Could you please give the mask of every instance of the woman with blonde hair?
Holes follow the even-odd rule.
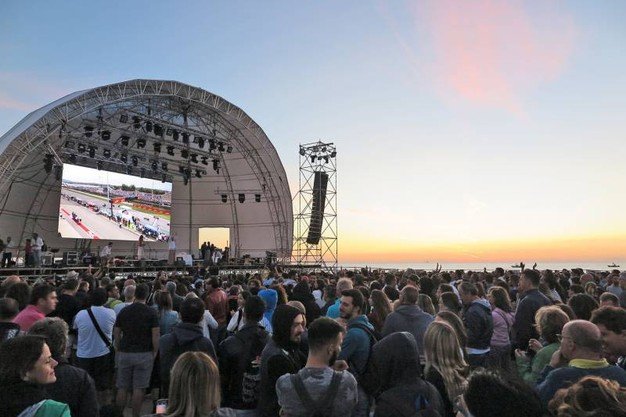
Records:
[[[432,300],[430,296],[425,294],[419,294],[418,297],[417,305],[425,312],[433,316],[436,314],[435,308]]]
[[[235,411],[228,408],[219,408],[221,399],[220,388],[220,378],[218,368],[214,361],[207,354],[200,352],[186,352],[181,355],[175,363],[171,372],[168,403],[164,417],[236,417]]]
[[[390,301],[386,294],[381,290],[375,289],[371,291],[370,300],[370,304],[372,308],[368,316],[369,321],[373,324],[375,329],[379,332],[381,332],[386,318],[392,311],[392,306]]]
[[[466,390],[469,367],[464,358],[463,352],[456,332],[452,326],[446,322],[440,321],[434,321],[429,326],[424,337],[424,351],[426,363],[425,368],[425,379],[436,387],[442,398],[446,417],[453,417],[455,412],[453,405],[453,401]]]

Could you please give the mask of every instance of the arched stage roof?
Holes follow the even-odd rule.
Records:
[[[75,250],[86,241],[59,237],[58,228],[61,181],[57,176],[57,167],[71,160],[77,165],[123,173],[131,169],[136,176],[143,170],[145,176],[161,180],[163,176],[173,183],[171,233],[177,237],[177,250],[196,253],[198,246],[198,229],[202,227],[230,227],[231,256],[265,257],[265,251],[272,251],[284,258],[290,257],[293,234],[292,198],[284,168],[274,147],[259,125],[237,106],[207,91],[175,81],[149,80],[133,80],[72,93],[31,113],[0,138],[0,237],[10,236],[21,243],[35,231],[43,236],[48,246],[65,250]],[[148,254],[162,256],[167,249],[166,243],[154,242],[148,247]],[[119,242],[114,243],[114,252],[132,252],[135,242]],[[94,157],[76,151],[78,144],[95,147]],[[43,159],[51,153],[55,166],[50,173],[45,172]],[[158,154],[153,146],[157,142],[162,144],[162,151]],[[224,145],[210,150],[209,141]],[[214,160],[218,161],[219,174],[212,167]],[[166,153],[166,146],[172,146],[174,155]],[[169,166],[167,172],[161,169],[163,161]],[[137,165],[131,166],[132,156],[136,157]],[[240,194],[245,195],[245,202],[239,203]],[[126,154],[127,162],[120,160],[122,154]],[[158,169],[153,171],[154,161],[158,162]],[[108,158],[103,153],[106,149],[110,152]],[[227,202],[222,201],[222,195],[227,195]],[[125,146],[123,136],[129,137]],[[201,178],[194,175],[199,169]]]

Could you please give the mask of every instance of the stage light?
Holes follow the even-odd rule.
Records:
[[[201,163],[205,165],[208,165],[208,157],[206,156],[202,156],[201,159]]]
[[[163,126],[159,124],[154,124],[154,134],[157,136],[162,137],[163,135]]]
[[[155,159],[155,161],[152,161],[151,166],[153,172],[157,172],[158,168],[158,163]]]
[[[101,170],[103,166],[103,162],[102,161],[98,161],[97,164],[97,169],[100,170]]]
[[[153,123],[150,121],[146,121],[145,125],[145,129],[147,132],[151,132],[153,129]]]
[[[75,154],[71,154],[69,157],[69,162],[73,164],[75,164],[77,160],[77,158]]]
[[[121,137],[120,135],[120,140],[122,145],[124,146],[128,146],[129,144],[130,137],[126,135],[122,135]]]
[[[126,171],[128,175],[132,175],[133,171],[133,170],[132,166],[127,166]]]
[[[219,164],[219,160],[217,159],[213,159],[212,163],[213,167],[214,170],[219,173],[219,168],[220,168]]]
[[[222,194],[221,197],[221,199],[222,203],[226,203],[227,201],[227,196],[226,194]]]
[[[50,154],[46,154],[44,158],[44,169],[47,174],[48,174],[52,171],[53,163],[53,159],[54,155]]]
[[[168,166],[167,162],[162,162],[161,167],[162,170],[164,171],[168,171]]]
[[[232,153],[233,149],[234,148],[230,145],[229,145],[226,150],[227,153]]]
[[[157,142],[153,143],[153,148],[155,153],[160,153],[161,151],[161,143]]]
[[[102,140],[108,141],[109,140],[111,136],[111,132],[108,130],[106,130],[101,132],[101,136]]]
[[[94,128],[93,126],[88,125],[84,127],[84,135],[87,137],[91,137],[93,132]]]
[[[137,166],[138,164],[138,160],[137,156],[132,156],[132,158],[131,158],[133,166]]]
[[[145,148],[146,144],[146,140],[142,138],[138,138],[136,144],[138,149],[142,149]]]
[[[167,154],[171,156],[172,156],[176,155],[174,153],[174,147],[172,146],[167,146]]]
[[[128,115],[124,114],[121,114],[119,119],[121,123],[127,123],[128,121]]]
[[[127,154],[121,154],[120,159],[123,163],[127,163],[128,157],[127,159]]]
[[[145,177],[145,168],[142,167],[140,170],[140,177],[143,178]]]
[[[173,129],[169,127],[166,130],[165,134],[168,136],[172,136],[173,132]]]
[[[105,158],[109,159],[111,157],[111,153],[110,149],[104,149],[103,152],[104,159]]]
[[[332,151],[330,155],[331,158],[335,158],[337,154],[337,153],[336,151]]]
[[[197,170],[196,168],[195,175],[197,178],[201,178],[202,177],[201,172],[198,168]]]
[[[322,147],[321,151],[324,152],[326,152],[326,147],[324,147],[326,146]]]
[[[245,194],[238,194],[238,200],[240,203],[244,203],[245,201]]]
[[[203,137],[197,136],[195,138],[195,142],[197,143],[199,148],[202,149],[204,148],[205,144],[205,139]]]
[[[325,162],[325,163],[329,163],[329,156],[327,155],[323,157]]]
[[[89,154],[90,158],[94,158],[95,157],[96,149],[95,147],[91,146],[89,148]]]
[[[141,126],[141,119],[137,116],[133,116],[132,118],[133,122],[133,126],[135,129],[139,129]]]
[[[197,160],[198,155],[196,154],[191,154],[190,156],[191,162],[196,163],[198,163],[198,158]]]
[[[190,143],[189,142],[189,133],[185,132],[183,132],[182,135],[182,142],[186,144]]]
[[[255,202],[259,203],[260,201],[261,203],[261,195],[259,194],[255,194]]]
[[[218,150],[221,152],[224,152],[225,150],[224,144],[223,142],[219,142],[218,146]]]
[[[184,173],[185,169],[185,167],[181,165],[179,165],[179,171],[180,173]]]
[[[189,157],[189,151],[185,149],[181,150],[181,157],[185,159],[188,159]]]
[[[162,174],[161,182],[164,183],[166,182],[166,174]]]
[[[77,148],[79,153],[84,153],[86,150],[86,145],[82,143],[79,143]]]
[[[312,163],[315,162],[316,156],[315,155],[311,155],[311,161]]]
[[[210,139],[209,142],[209,148],[211,151],[216,149],[217,147],[216,143],[214,139]]]
[[[302,147],[300,147],[299,153],[301,156],[305,156],[306,152],[304,148]]]
[[[174,141],[178,141],[179,135],[179,134],[178,130],[173,130],[173,139]]]
[[[65,148],[70,149],[74,149],[75,146],[75,142],[70,140],[67,140],[64,145]]]

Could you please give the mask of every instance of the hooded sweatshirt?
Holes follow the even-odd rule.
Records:
[[[311,323],[320,316],[321,312],[320,308],[311,292],[309,284],[306,282],[300,282],[294,287],[291,295],[290,300],[299,301],[305,306],[306,312],[306,317],[307,323]]]
[[[472,303],[465,307],[463,314],[463,322],[466,328],[468,337],[467,344],[468,354],[479,354],[489,352],[493,329],[493,319],[490,305],[487,300],[479,299],[475,299]]]
[[[266,289],[259,291],[258,296],[262,298],[265,303],[265,311],[263,315],[265,319],[263,323],[265,327],[268,332],[273,333],[273,326],[272,321],[273,315],[277,305],[278,297],[277,291],[272,289]],[[267,327],[269,323],[269,328]]]
[[[424,311],[416,305],[408,305],[402,304],[396,308],[396,310],[388,315],[385,321],[382,332],[383,337],[395,332],[408,332],[412,334],[415,340],[420,353],[423,353],[423,345],[424,335],[430,323],[434,321],[434,317]]]

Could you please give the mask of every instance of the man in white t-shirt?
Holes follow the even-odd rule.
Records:
[[[169,264],[174,264],[175,260],[176,246],[176,242],[174,236],[170,236],[168,240],[168,247],[169,253],[168,260]]]

